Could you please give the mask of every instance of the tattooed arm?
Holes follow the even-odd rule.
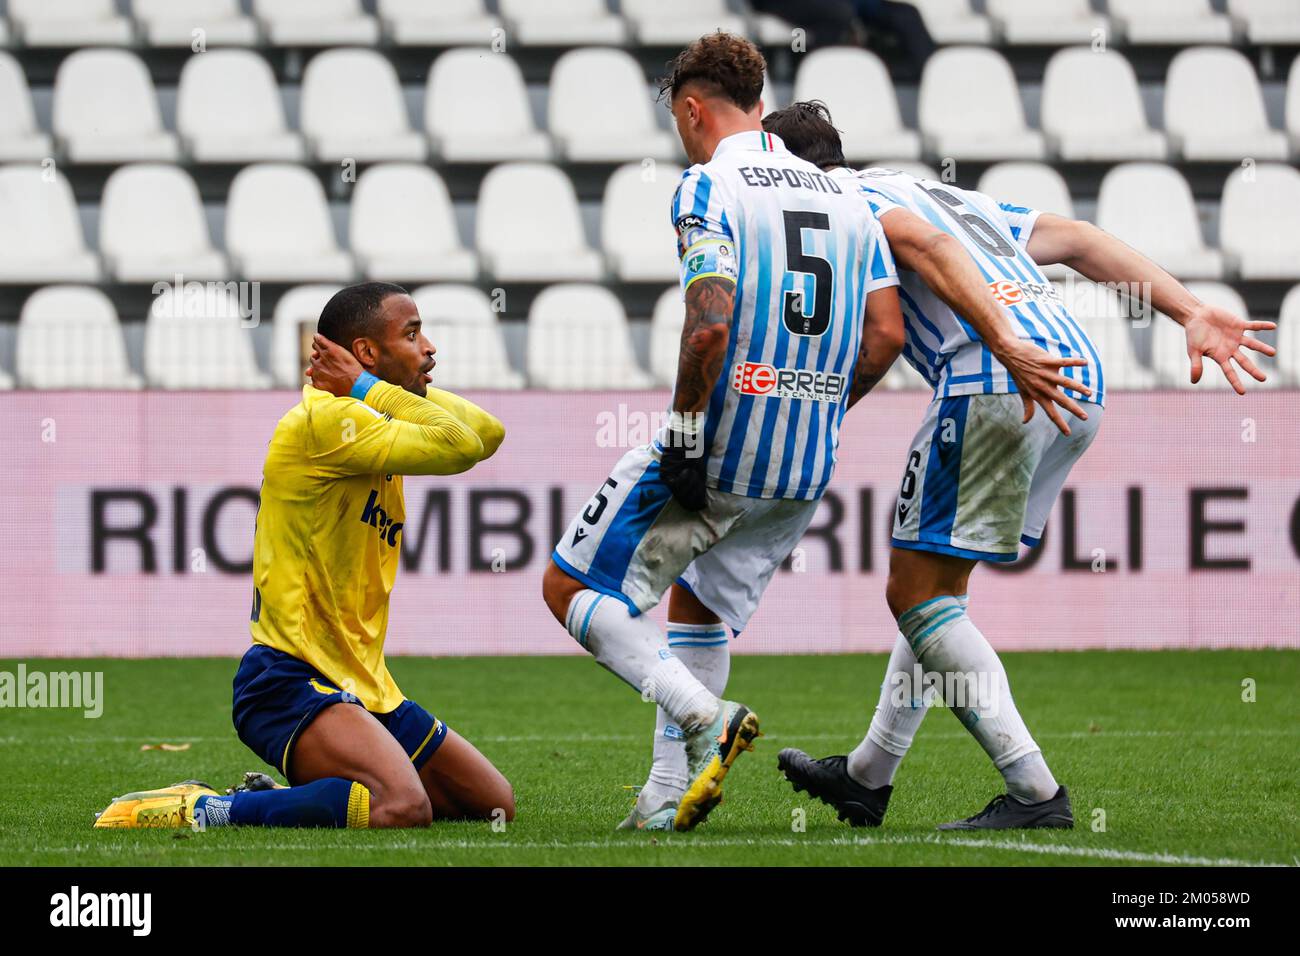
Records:
[[[682,334],[672,411],[683,414],[703,412],[722,369],[729,335],[735,296],[735,281],[724,276],[710,275],[694,280],[685,292],[686,316]]]
[[[847,407],[851,408],[882,379],[901,352],[904,342],[904,327],[897,287],[891,286],[868,293],[861,342],[854,370]]]

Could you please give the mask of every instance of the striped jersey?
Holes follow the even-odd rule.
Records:
[[[839,433],[859,347],[867,293],[899,282],[881,226],[855,191],[789,152],[779,138],[761,131],[747,131],[722,138],[709,162],[692,166],[683,175],[672,204],[672,220],[677,231],[683,289],[713,274],[736,280],[734,306],[723,369],[709,399],[702,426],[710,484],[720,490],[748,497],[817,499],[834,471]]]
[[[994,297],[1008,309],[1016,333],[1057,357],[1084,357],[1089,364],[1061,369],[1064,375],[1094,389],[1090,402],[1104,403],[1104,375],[1097,349],[1064,304],[1059,293],[1028,254],[1026,246],[1040,212],[1027,207],[999,201],[978,192],[884,168],[857,171],[842,167],[829,173],[840,183],[855,182],[877,216],[902,206],[961,242],[981,271]],[[907,329],[903,357],[933,385],[936,397],[1016,392],[1016,385],[967,321],[948,307],[914,272],[904,270],[900,275],[900,299]]]

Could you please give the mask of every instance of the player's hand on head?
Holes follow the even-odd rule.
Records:
[[[348,395],[363,370],[360,364],[351,352],[317,333],[313,337],[313,350],[311,356],[311,363],[306,373],[315,387],[339,397]]]
[[[1266,381],[1266,376],[1246,353],[1247,348],[1269,356],[1277,354],[1275,348],[1245,333],[1274,330],[1276,326],[1275,322],[1245,320],[1225,309],[1202,303],[1184,323],[1188,355],[1191,361],[1190,381],[1194,384],[1199,382],[1203,373],[1204,359],[1208,358],[1219,365],[1228,381],[1238,394],[1245,395],[1245,388],[1236,372],[1233,363],[1260,382]]]
[[[1037,406],[1041,406],[1050,419],[1063,434],[1070,435],[1070,429],[1060,409],[1064,409],[1080,419],[1086,420],[1088,415],[1074,398],[1067,394],[1067,390],[1086,397],[1092,395],[1092,389],[1063,374],[1061,369],[1088,365],[1083,357],[1065,358],[1053,355],[1029,341],[1015,338],[997,356],[1015,383],[1024,403],[1025,411],[1023,422],[1027,423],[1032,419]]]

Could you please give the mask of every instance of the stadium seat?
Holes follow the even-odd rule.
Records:
[[[1300,387],[1300,285],[1296,285],[1288,292],[1282,303],[1277,321],[1278,326],[1276,345],[1277,349],[1276,366],[1280,374],[1279,384],[1294,387]]]
[[[446,185],[432,169],[422,164],[395,163],[372,166],[361,175],[352,196],[349,244],[363,275],[370,279],[398,281],[471,280],[477,277],[477,257],[461,245]]]
[[[1285,112],[1285,127],[1289,136],[1293,158],[1300,158],[1300,56],[1292,61],[1289,73],[1286,91]]]
[[[324,306],[342,286],[329,284],[309,284],[288,289],[277,301],[273,315],[270,361],[272,375],[276,385],[298,389],[309,382],[304,373],[303,327],[305,323],[313,332]]]
[[[641,68],[630,54],[622,50],[589,48],[568,51],[556,62],[550,81],[548,128],[569,160],[615,162],[647,158],[668,159],[678,155],[677,137],[656,125],[650,92]]]
[[[466,44],[488,44],[503,26],[501,19],[485,11],[484,0],[440,0],[436,4],[424,0],[378,0],[378,12],[384,23],[386,31],[395,44],[406,46],[444,46]]]
[[[1072,198],[1067,185],[1059,172],[1045,164],[1029,162],[1006,162],[989,167],[981,177],[976,190],[998,200],[1076,219]],[[1050,264],[1039,267],[1048,279],[1064,279],[1070,270],[1062,264]]]
[[[135,36],[132,21],[117,12],[114,0],[8,0],[8,11],[25,47],[42,47],[120,46],[131,44]]]
[[[537,163],[509,163],[494,167],[483,180],[477,205],[476,244],[485,269],[500,281],[596,280],[604,273],[602,257],[587,244],[573,187],[568,178],[554,166]]]
[[[994,31],[988,18],[973,12],[969,0],[912,0],[912,5],[918,8],[927,29],[934,41],[939,44],[988,44],[994,40]]]
[[[0,46],[8,46],[11,40],[11,34],[9,28],[7,19],[0,17]],[[0,388],[12,387],[12,382],[4,371],[0,368]]]
[[[674,285],[663,292],[656,301],[652,315],[650,338],[650,370],[657,384],[670,388],[674,387],[678,368],[682,333],[685,317],[683,294],[679,285]]]
[[[951,157],[959,160],[1040,159],[1044,156],[1043,134],[1027,128],[1018,88],[1009,64],[1000,54],[990,49],[974,47],[954,47],[939,50],[927,61],[923,71],[919,97],[920,126],[933,151],[942,157]]]
[[[1150,128],[1144,110],[1135,74],[1127,59],[1114,51],[1094,51],[1087,46],[1058,51],[1048,63],[1044,78],[1041,109],[1041,126],[1061,159],[1069,161],[1110,161],[1132,159],[1166,159],[1169,145],[1164,134]]]
[[[1213,361],[1205,360],[1201,380],[1196,386],[1190,382],[1190,360],[1187,354],[1186,339],[1181,327],[1158,312],[1153,319],[1152,332],[1152,366],[1162,385],[1183,389],[1200,388],[1230,389],[1231,387],[1221,369]],[[1188,290],[1205,303],[1226,309],[1246,320],[1250,318],[1241,296],[1229,286],[1216,282],[1194,282],[1187,285]],[[1278,378],[1274,374],[1267,383],[1260,383],[1238,368],[1238,375],[1248,390],[1276,386]]]
[[[1136,321],[1145,321],[1140,303],[1132,303],[1121,297],[1117,288],[1108,284],[1101,284],[1076,276],[1064,282],[1054,283],[1067,309],[1086,333],[1096,349],[1101,362],[1104,387],[1108,390],[1146,390],[1155,388],[1158,384],[1155,374],[1140,362],[1129,327]]]
[[[523,46],[623,45],[629,40],[628,21],[609,12],[606,0],[548,0],[543,8],[532,0],[498,0],[499,12],[511,23],[513,37]]]
[[[744,36],[747,32],[745,19],[728,11],[726,0],[620,0],[622,14],[631,21],[638,41],[643,45],[682,46],[717,30]]]
[[[1235,258],[1240,277],[1247,280],[1266,279],[1300,279],[1300,171],[1289,165],[1278,163],[1263,163],[1251,169],[1238,169],[1231,174],[1226,182],[1220,206],[1220,245],[1225,253]]]
[[[373,45],[379,40],[378,21],[362,12],[360,0],[252,0],[254,13],[263,23],[270,41],[273,46],[327,46],[345,44]]]
[[[137,55],[128,51],[109,49],[80,49],[71,54],[59,65],[54,86],[52,127],[54,132],[65,144],[69,160],[77,162],[175,161],[180,153],[176,135],[163,130],[158,100],[147,68]]]
[[[1259,84],[1254,68],[1242,53],[1235,50],[1209,47],[1183,50],[1174,57],[1168,70],[1165,98],[1165,125],[1173,142],[1187,160],[1225,160],[1237,162],[1244,156],[1258,160],[1286,159],[1289,151],[1285,134],[1269,127]]]
[[[456,285],[436,285],[417,288],[412,294],[423,323],[423,332],[435,346],[437,365],[432,374],[434,386],[446,388],[520,389],[524,386],[524,377],[509,364],[501,328],[485,294],[476,288]]]
[[[1190,189],[1186,181],[1176,170],[1159,163],[1129,163],[1115,167],[1106,174],[1100,187],[1096,217],[1097,225],[1143,252],[1177,277],[1192,279],[1220,279],[1224,273],[1223,258],[1219,251],[1206,247]]]
[[[275,77],[266,61],[256,53],[243,50],[217,50],[190,57],[182,68],[177,95],[177,127],[191,156],[198,162],[223,163],[242,163],[262,161],[302,161],[306,154],[302,136],[287,129],[284,110]]]
[[[554,151],[550,138],[536,128],[523,78],[517,63],[508,55],[470,48],[445,51],[436,59],[430,71],[426,90],[424,124],[435,150],[447,162],[492,162],[552,159]]]
[[[601,207],[601,242],[613,272],[620,280],[629,282],[672,281],[678,276],[678,259],[676,253],[676,235],[671,220],[671,204],[683,171],[677,164],[661,163],[650,166],[634,163],[618,168],[607,182]]]
[[[763,13],[756,13],[751,16],[754,38],[760,46],[788,46],[792,45],[794,25],[782,18],[771,14]]]
[[[233,180],[227,200],[226,246],[240,276],[263,281],[346,281],[356,276],[352,257],[338,248],[324,192],[317,178],[306,169],[295,164],[255,164],[240,171]]]
[[[114,306],[101,290],[83,286],[51,285],[39,289],[28,298],[22,309],[17,329],[16,374],[22,387],[42,389],[139,389],[143,379],[130,371],[123,334]]]
[[[238,0],[132,0],[132,12],[141,25],[146,43],[156,47],[193,47],[196,29],[201,29],[204,48],[215,46],[249,46],[258,42],[259,34],[257,23],[252,19],[243,15]]]
[[[1175,45],[1199,43],[1228,43],[1232,41],[1232,24],[1228,17],[1213,12],[1209,0],[1108,0],[1108,8],[1114,23],[1129,44]]]
[[[533,301],[528,320],[527,368],[532,386],[553,389],[607,389],[623,391],[654,386],[654,380],[636,363],[627,319],[620,301],[608,289],[584,284],[559,284],[547,288]]]
[[[1300,10],[1293,0],[1227,0],[1227,12],[1243,25],[1247,42],[1251,44],[1300,44]]]
[[[0,52],[0,162],[22,161],[26,160],[37,161],[51,155],[53,146],[51,137],[40,130],[36,122],[32,99],[23,70],[16,59],[6,52]]]
[[[803,58],[795,81],[794,101],[823,100],[830,109],[835,126],[840,129],[845,156],[851,164],[879,156],[916,159],[921,155],[921,136],[903,126],[893,83],[885,66],[878,56],[866,50],[846,47],[830,47],[816,50]]]
[[[230,276],[227,259],[213,248],[198,190],[190,175],[175,165],[139,164],[120,167],[107,180],[100,205],[99,248],[109,274],[119,282],[142,282],[169,281],[179,274],[187,280],[221,280]]]
[[[1050,45],[1085,44],[1092,42],[1094,31],[1109,32],[1109,18],[1093,11],[1088,0],[1055,0],[1051,3],[1044,3],[1040,0],[986,0],[987,13],[997,21],[1003,40],[1010,44]]]
[[[72,189],[61,171],[34,165],[0,166],[0,277],[0,283],[73,282],[98,282],[101,277],[100,261],[87,248]]]
[[[242,316],[240,298],[219,283],[207,285],[202,296],[193,296],[183,291],[178,302],[176,291],[170,287],[154,299],[145,323],[144,364],[146,378],[152,387],[171,389],[254,389],[270,387],[271,379],[257,368],[250,332]]]
[[[303,76],[300,126],[318,160],[334,163],[346,160],[365,162],[389,160],[424,160],[429,152],[425,136],[411,129],[405,102],[395,69],[386,57],[370,49],[330,49],[317,54],[308,64]]]

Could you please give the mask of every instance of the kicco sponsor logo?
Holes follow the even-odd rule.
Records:
[[[777,368],[769,364],[746,362],[736,364],[733,375],[733,387],[742,394],[760,396],[818,401],[831,403],[838,402],[844,393],[846,379],[843,374],[818,371]]]

